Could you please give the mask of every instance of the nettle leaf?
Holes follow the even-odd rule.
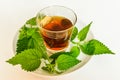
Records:
[[[45,47],[43,39],[41,35],[38,31],[39,29],[38,28],[34,28],[30,27],[29,28],[25,26],[24,25],[24,29],[23,27],[21,31],[22,33],[22,35],[20,32],[21,37],[18,39],[17,44],[17,49],[16,50],[17,54],[22,52],[23,51],[27,49],[35,49],[33,48],[37,49],[40,49],[41,52],[42,50],[43,58],[47,58],[47,56],[46,47]],[[24,31],[24,35],[23,32],[23,30]],[[23,36],[25,37],[22,37]]]
[[[70,51],[71,52],[59,52],[54,54],[49,57],[48,57],[46,48],[44,44],[44,41],[38,27],[36,27],[36,17],[32,17],[34,18],[29,19],[25,24],[20,30],[19,35],[17,42],[17,48],[16,50],[17,54],[13,57],[7,61],[9,63],[13,65],[17,65],[20,64],[22,68],[23,69],[27,71],[35,71],[40,66],[41,62],[41,58],[43,58],[48,61],[49,64],[46,64],[42,69],[47,71],[51,73],[60,73],[65,71],[66,70],[71,68],[81,62],[80,60],[76,59],[77,57],[80,53],[80,47],[82,51],[83,52],[88,55],[92,55],[107,54],[114,54],[109,48],[99,41],[94,39],[91,40],[87,42],[82,43],[81,41],[84,41],[89,31],[90,27],[92,23],[92,22],[86,26],[78,33],[78,31],[77,27],[74,27],[71,38],[71,42],[75,43],[77,46],[73,46]],[[44,18],[46,16],[43,14],[38,14],[37,16],[37,20],[38,22]],[[80,42],[75,42],[73,41],[76,37],[76,35],[79,41]],[[58,70],[57,72],[56,68],[57,66]],[[77,45],[81,45],[79,46]],[[52,59],[49,59],[50,58]]]
[[[28,37],[27,38],[31,36],[32,36],[33,33],[39,31],[39,28],[26,27],[26,25],[24,25],[19,31],[19,39],[23,39],[24,37]]]
[[[87,42],[82,45],[80,45],[80,47],[82,51],[83,52],[88,55],[94,55],[94,51],[95,49],[94,44],[92,44],[88,42]]]
[[[77,27],[74,27],[71,38],[71,41],[75,39],[78,33],[78,31]]]
[[[39,29],[37,28],[30,27],[29,29],[28,27],[26,33],[28,37],[31,37],[34,33],[39,31]]]
[[[44,41],[41,34],[39,32],[35,32],[32,37],[35,41],[34,40],[35,48],[39,49],[42,53],[43,58],[47,59],[48,58],[47,53],[46,46],[45,48]]]
[[[86,37],[88,32],[89,32],[89,29],[92,23],[92,22],[86,26],[81,30],[80,31],[78,34],[78,39],[81,41],[85,40]]]
[[[56,61],[56,64],[59,70],[66,70],[76,65],[80,62],[79,60],[73,57],[68,55],[63,54],[59,56]]]
[[[35,48],[35,45],[38,45],[35,43],[39,43],[34,41],[36,40],[33,38],[34,34],[38,34],[36,32],[39,30],[36,28],[29,28],[25,26],[23,27],[22,27],[20,31],[19,38],[17,41],[17,47],[16,52],[19,53],[22,51],[27,50],[25,49]],[[40,37],[40,36],[39,35],[39,37]],[[33,45],[33,43],[34,43],[34,44]]]
[[[36,22],[36,17],[34,17],[30,19],[25,23],[28,24],[29,24],[33,26],[33,25],[37,25]]]
[[[76,56],[77,58],[80,53],[80,48],[77,46],[73,46],[70,51],[71,54],[70,55],[76,58]]]
[[[83,52],[89,55],[93,55],[106,54],[114,54],[108,47],[99,41],[95,39],[93,39],[88,42],[84,44],[83,45],[81,48]]]
[[[27,37],[27,30],[28,28],[24,25],[19,31],[19,40],[25,38],[23,37]]]
[[[60,55],[64,54],[68,55],[72,54],[69,52],[58,52],[53,54],[49,57],[53,59],[57,59]]]
[[[17,49],[16,50],[17,54],[20,53],[25,50],[28,49],[28,45],[30,38],[25,37],[23,38],[18,40],[17,43]]]
[[[9,63],[13,65],[17,65],[20,64],[22,68],[23,69],[27,71],[33,71],[37,69],[40,65],[41,64],[41,60],[40,60],[42,56],[41,53],[42,52],[40,52],[36,49],[29,49],[27,50],[26,50],[22,52],[20,53],[22,54],[18,54],[16,55],[12,58],[7,61]]]

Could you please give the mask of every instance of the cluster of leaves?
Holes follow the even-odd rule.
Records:
[[[79,46],[83,53],[87,54],[88,55],[92,55],[107,54],[114,54],[108,47],[98,40],[94,39],[88,40],[90,41],[85,41],[86,38],[92,23],[92,22],[86,26],[81,30],[80,29],[79,33],[77,27],[74,28],[72,36],[71,41],[73,44],[77,44]],[[77,42],[74,41],[74,39],[76,38],[76,36],[79,41]]]
[[[16,65],[20,64],[22,68],[23,69],[27,71],[34,71],[38,68],[39,68],[41,63],[41,59],[44,59],[48,61],[49,62],[45,62],[46,65],[42,67],[42,69],[47,71],[51,73],[60,73],[65,71],[71,68],[81,62],[82,61],[77,59],[77,58],[80,54],[81,51],[87,55],[91,55],[108,54],[113,54],[113,53],[109,48],[99,41],[95,39],[93,39],[89,41],[86,42],[85,40],[91,26],[92,22],[79,31],[78,30],[75,26],[71,37],[71,41],[74,45],[70,50],[69,52],[62,52],[54,53],[53,55],[49,56],[47,55],[47,51],[45,46],[44,43],[43,39],[40,33],[39,34],[39,29],[38,27],[34,27],[32,26],[36,26],[36,18],[34,17],[27,21],[24,26],[20,29],[19,36],[18,40],[17,41],[16,55],[7,61],[7,62],[11,64]],[[78,40],[78,42],[75,42],[74,39],[77,38]],[[25,26],[28,25],[29,25],[29,27]]]
[[[40,66],[41,62],[41,58],[48,59],[47,53],[46,51],[46,47],[45,47],[43,39],[40,33],[39,32],[39,28],[37,27],[33,27],[33,25],[36,25],[35,20],[35,18],[31,18],[33,19],[28,20],[24,26],[19,30],[19,34],[17,42],[16,55],[12,58],[7,61],[8,62],[11,64],[15,65],[20,64],[22,68],[23,69],[29,71],[33,71],[35,70]],[[27,27],[28,25],[29,23],[29,27]]]
[[[55,53],[49,57],[51,59],[50,64],[43,67],[42,69],[43,69],[51,73],[60,73],[65,71],[66,70],[67,70],[72,67],[76,65],[82,61],[77,59],[77,58],[80,53],[80,51],[79,47],[75,46],[73,46],[69,52],[59,52]]]

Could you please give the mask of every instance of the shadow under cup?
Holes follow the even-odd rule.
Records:
[[[54,6],[50,6],[45,8],[41,10],[40,11],[37,15],[37,23],[40,28],[40,31],[44,40],[46,46],[48,50],[48,51],[53,52],[55,52],[64,51],[69,45],[70,40],[73,29],[74,26],[77,20],[77,17],[73,10],[70,9],[63,6],[59,6],[55,5]]]

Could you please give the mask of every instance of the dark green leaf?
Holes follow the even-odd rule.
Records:
[[[58,52],[53,54],[49,57],[53,59],[57,59],[60,55],[64,54],[68,55],[72,54],[69,52]]]
[[[17,49],[16,50],[17,54],[20,53],[25,50],[28,49],[28,45],[30,38],[25,37],[23,38],[18,40],[17,43]]]

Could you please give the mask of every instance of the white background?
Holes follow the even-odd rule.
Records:
[[[95,38],[99,40],[108,46],[112,51],[116,53],[116,55],[107,55],[93,56],[91,60],[83,67],[81,69],[74,72],[63,77],[59,77],[59,79],[64,80],[120,80],[120,35],[119,37],[120,31],[120,1],[118,0],[0,0],[0,80],[45,80],[39,76],[33,75],[20,69],[18,66],[14,67],[11,65],[5,62],[5,61],[13,56],[12,43],[15,34],[18,29],[24,24],[26,20],[36,15],[38,11],[44,7],[51,5],[62,5],[70,8],[74,10],[79,18],[80,19],[85,23],[87,24],[91,21],[93,21],[93,23],[91,29],[94,34]],[[46,79],[49,80],[51,79]]]

